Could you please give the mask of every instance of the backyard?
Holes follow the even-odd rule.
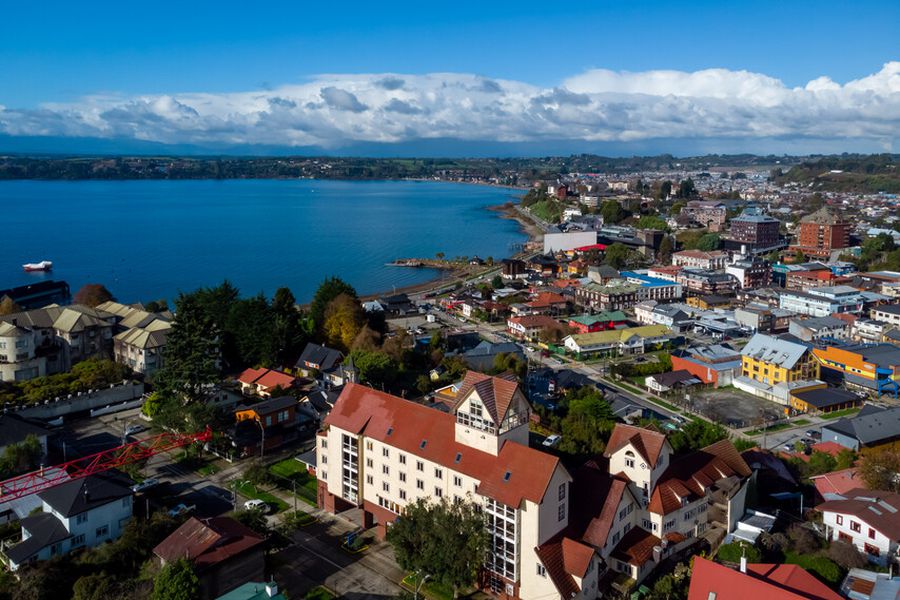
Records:
[[[298,497],[305,502],[313,506],[317,506],[317,479],[308,473],[306,465],[293,458],[288,458],[268,466],[269,473],[274,476],[274,482],[281,488],[291,492],[295,490]]]

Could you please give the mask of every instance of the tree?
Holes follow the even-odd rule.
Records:
[[[488,548],[488,539],[481,507],[471,502],[457,498],[450,500],[443,498],[437,503],[421,497],[415,502],[406,506],[404,512],[388,530],[387,539],[392,545],[398,562],[405,570],[427,575],[445,585],[453,588],[455,598],[459,591],[474,584],[478,573],[483,565],[483,558]]]
[[[857,457],[855,452],[849,448],[845,448],[838,453],[835,457],[836,464],[835,465],[836,470],[843,470],[852,467],[855,462]]]
[[[105,600],[115,597],[121,597],[118,583],[114,577],[108,575],[104,572],[87,575],[81,577],[74,582],[72,600]]]
[[[219,346],[218,331],[211,317],[203,308],[197,294],[181,294],[176,302],[176,315],[167,339],[167,343],[163,353],[164,359],[162,368],[158,371],[155,379],[161,391],[186,397],[188,401],[199,399],[203,388],[219,380]]]
[[[840,540],[835,540],[830,545],[827,552],[828,558],[844,569],[847,570],[854,568],[861,568],[867,565],[867,560],[857,549],[853,544]]]
[[[20,312],[24,309],[19,305],[8,296],[4,296],[0,301],[0,316],[12,314]]]
[[[662,182],[659,190],[658,199],[665,200],[671,193],[673,186],[671,181],[666,180]]]
[[[152,313],[156,313],[168,310],[168,301],[165,299],[161,299],[148,302],[144,305],[145,310]]]
[[[264,296],[260,294],[251,298],[239,299],[232,303],[225,325],[228,342],[224,359],[229,366],[240,368],[255,366],[263,366],[270,367],[275,365],[277,357],[275,322],[275,315]]]
[[[113,296],[109,290],[101,284],[95,283],[92,283],[83,285],[73,298],[74,303],[94,307],[108,301],[114,300]]]
[[[673,249],[673,244],[671,238],[667,235],[662,239],[658,253],[659,262],[663,264],[668,264],[671,260]]]
[[[4,479],[34,470],[40,465],[40,461],[44,453],[43,448],[38,438],[32,434],[28,434],[22,442],[8,444],[0,460],[0,479]]]
[[[659,216],[655,215],[646,215],[639,218],[635,223],[635,227],[639,229],[652,229],[664,231],[668,231],[669,228],[667,222]]]
[[[305,345],[306,338],[301,321],[302,316],[296,305],[296,300],[292,292],[286,286],[277,289],[272,302],[271,311],[273,318],[273,336],[277,362],[282,365],[294,361]]]
[[[863,480],[870,489],[882,490],[900,493],[900,451],[894,450],[883,450],[878,452],[866,454],[860,466],[860,473]]]
[[[310,305],[310,316],[315,326],[318,330],[322,330],[324,326],[326,309],[330,302],[340,295],[344,294],[352,298],[357,299],[358,297],[355,289],[343,280],[337,277],[332,277],[325,280],[319,287],[316,292]]]
[[[798,249],[795,253],[793,262],[796,264],[800,264],[806,262],[806,257],[805,253],[801,250]]]
[[[728,431],[720,425],[711,423],[701,419],[694,419],[683,425],[681,429],[670,435],[668,439],[675,453],[683,453],[701,449],[718,441],[728,438]]]
[[[323,331],[327,344],[345,351],[349,350],[360,331],[365,323],[365,317],[362,309],[357,299],[347,294],[341,293],[327,305],[323,325]]]
[[[498,274],[493,277],[491,281],[491,285],[494,290],[502,288],[504,284],[503,283],[502,277]]]
[[[614,200],[610,200],[603,203],[600,208],[600,213],[604,220],[604,223],[609,224],[614,224],[619,222],[624,219],[626,215],[624,210],[618,202]]]
[[[170,563],[163,567],[156,577],[154,583],[151,600],[193,600],[199,596],[199,580],[190,563],[185,559],[178,559],[177,561]]]
[[[719,235],[715,233],[706,233],[697,242],[696,248],[703,251],[712,251],[718,249],[722,240]]]
[[[835,470],[836,466],[836,461],[834,457],[826,452],[814,451],[810,456],[808,461],[804,470],[804,475],[808,477],[830,472]]]
[[[679,185],[679,189],[676,195],[679,198],[685,199],[693,197],[697,195],[695,184],[691,178],[686,179],[681,181]]]
[[[606,248],[604,258],[604,263],[617,269],[620,269],[626,265],[629,253],[628,247],[621,243],[616,242]]]
[[[380,351],[371,351],[359,349],[352,351],[351,356],[355,365],[359,372],[359,380],[373,386],[382,386],[385,384],[393,382],[397,373],[397,365],[388,355]]]
[[[615,418],[611,408],[599,390],[592,386],[584,386],[567,393],[563,402],[567,408],[567,413],[561,422],[562,440],[559,447],[560,451],[573,455],[586,457],[602,453],[615,422]]]

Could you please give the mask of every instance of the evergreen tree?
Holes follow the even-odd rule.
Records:
[[[181,294],[176,302],[176,316],[168,336],[163,356],[163,366],[157,374],[156,381],[161,389],[171,394],[182,395],[189,401],[199,399],[202,388],[217,381],[219,377],[219,348],[218,329],[196,294]]]
[[[317,330],[321,331],[324,326],[326,309],[329,303],[340,295],[344,294],[354,299],[358,298],[356,291],[353,287],[338,277],[332,277],[325,280],[318,288],[314,296],[310,306],[310,316]]]

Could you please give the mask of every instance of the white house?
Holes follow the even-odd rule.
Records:
[[[130,482],[119,475],[101,474],[62,483],[39,492],[38,496],[42,502],[42,512],[21,519],[22,541],[5,549],[3,558],[10,570],[17,570],[22,565],[64,554],[81,547],[93,547],[120,537],[125,526],[132,516],[132,491],[129,486]]]
[[[818,506],[817,510],[822,512],[827,538],[833,541],[841,540],[851,543],[872,562],[885,566],[892,557],[897,557],[900,540],[900,494],[857,488],[841,495],[837,495]]]

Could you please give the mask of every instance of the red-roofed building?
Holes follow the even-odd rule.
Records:
[[[735,570],[698,556],[694,560],[688,596],[688,600],[789,600],[841,600],[842,597],[799,566],[787,564],[747,564],[740,570]]]
[[[190,561],[200,581],[201,597],[205,599],[217,598],[249,581],[263,581],[265,577],[265,539],[231,517],[216,517],[202,520],[192,517],[183,524],[154,548],[153,552],[163,566],[183,558]]]
[[[288,391],[297,384],[297,379],[290,375],[276,370],[263,368],[259,369],[248,368],[239,376],[238,380],[244,394],[255,395],[266,397],[271,396],[274,389],[279,388],[284,391]]]
[[[541,292],[535,296],[532,300],[526,303],[533,314],[558,314],[565,311],[569,304],[569,300],[563,295],[551,292]]]
[[[325,430],[317,436],[317,465],[320,506],[331,513],[356,506],[363,509],[364,526],[376,525],[381,536],[408,503],[424,498],[464,498],[470,495],[483,507],[493,550],[486,561],[483,587],[501,597],[529,599],[550,598],[559,593],[548,573],[540,573],[538,548],[550,541],[568,526],[571,477],[557,457],[528,446],[530,407],[516,382],[469,371],[461,384],[449,414],[357,384],[347,384],[324,422]],[[580,585],[596,584],[597,567],[589,577],[587,569],[597,561],[586,560],[583,547],[567,544],[558,550],[567,569],[582,573]]]
[[[527,315],[519,317],[512,317],[507,320],[507,327],[509,332],[518,338],[532,341],[537,340],[543,330],[559,330],[561,333],[567,329],[558,321],[551,317],[546,315]]]
[[[820,499],[827,499],[833,495],[843,495],[854,489],[863,488],[867,488],[858,471],[858,467],[852,467],[809,477],[815,486]]]

